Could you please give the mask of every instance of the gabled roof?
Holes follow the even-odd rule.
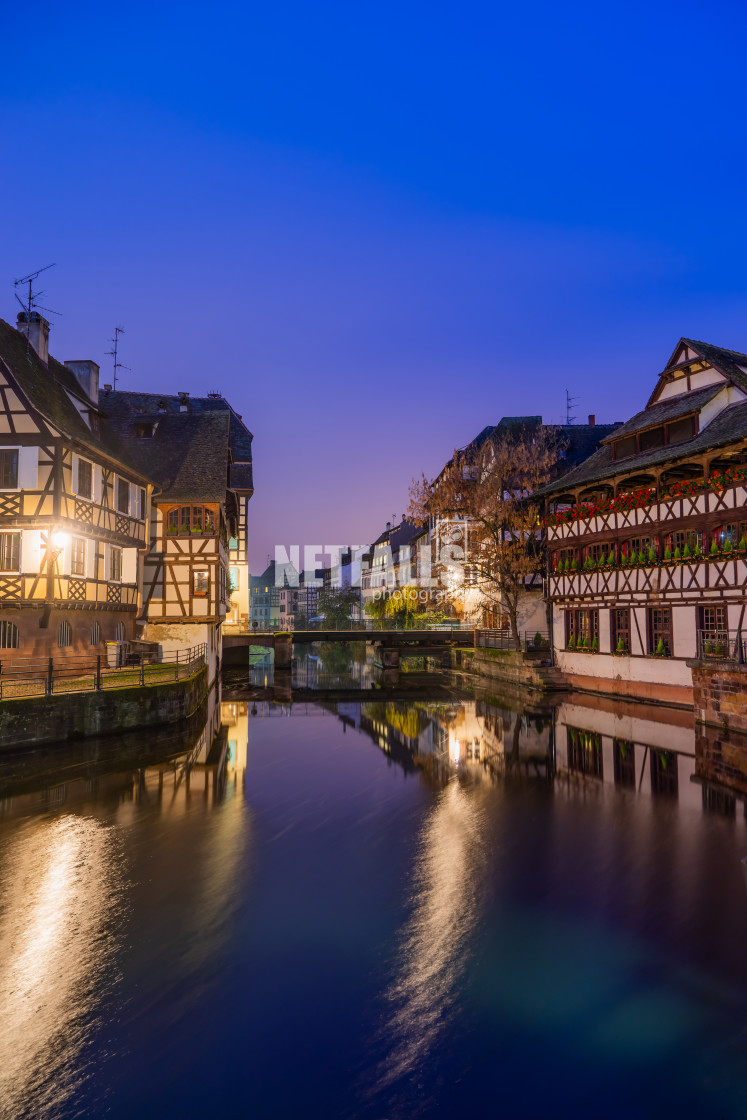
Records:
[[[747,354],[727,349],[708,343],[683,337],[678,342],[648,402],[652,404],[661,388],[662,381],[671,370],[688,363],[677,361],[684,346],[693,351],[729,380],[747,393]]]
[[[118,461],[124,467],[136,474],[138,469],[105,417],[85,393],[72,371],[50,356],[48,366],[43,363],[32,346],[28,346],[26,337],[0,318],[0,358],[30,406],[64,436],[84,446],[92,452]],[[81,406],[99,414],[100,439],[91,432],[68,394],[80,402]]]

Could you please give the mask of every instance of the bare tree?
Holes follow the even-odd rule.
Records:
[[[487,601],[496,604],[509,619],[515,647],[521,649],[518,625],[519,602],[536,573],[541,572],[543,542],[540,523],[540,504],[533,494],[556,474],[562,445],[555,432],[541,425],[528,425],[511,431],[501,431],[490,437],[479,447],[458,451],[437,478],[430,482],[424,475],[411,484],[409,517],[422,524],[427,521],[454,520],[465,522],[470,534],[464,562],[471,566],[478,585]]]

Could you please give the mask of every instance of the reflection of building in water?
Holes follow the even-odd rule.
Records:
[[[228,786],[232,785],[236,788],[243,788],[246,769],[248,744],[248,705],[246,701],[225,703],[221,704],[221,722],[227,733],[226,738],[226,778]]]
[[[628,703],[594,698],[593,707],[585,697],[576,697],[559,705],[556,714],[556,765],[559,776],[567,780],[586,778],[651,795],[676,797],[683,805],[700,806],[702,798],[701,788],[691,780],[695,773],[695,735],[693,713],[673,709],[666,712],[666,722],[661,719],[661,709],[649,705]]]

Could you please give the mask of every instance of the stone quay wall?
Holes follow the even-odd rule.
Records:
[[[747,733],[747,666],[724,662],[720,663],[709,660],[692,660],[687,662],[692,670],[695,717],[697,722],[733,731]]]

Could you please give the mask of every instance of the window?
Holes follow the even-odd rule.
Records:
[[[648,609],[649,650],[650,654],[662,653],[668,656],[672,655],[672,628],[671,607],[657,607]]]
[[[635,434],[613,441],[614,457],[616,460],[623,459],[636,453],[637,447]]]
[[[93,622],[90,629],[89,642],[90,646],[99,646],[101,639],[101,630],[99,622]]]
[[[18,648],[19,644],[19,631],[17,625],[11,622],[4,621],[0,621],[0,648]]]
[[[229,590],[233,592],[239,589],[239,571],[238,567],[233,566],[229,568]]]
[[[0,489],[18,489],[18,450],[14,449],[10,450],[6,449],[0,452]]]
[[[729,640],[726,607],[718,605],[701,606],[698,610],[699,637],[698,648],[698,656],[723,656],[729,652]]]
[[[601,559],[605,559],[607,554],[606,546],[601,543],[597,543],[587,546],[584,550],[584,560],[590,560],[596,565]]]
[[[566,644],[570,646],[572,638],[573,647],[592,650],[596,639],[597,647],[599,630],[598,619],[599,614],[598,610],[576,609],[566,611]]]
[[[719,548],[723,550],[728,540],[731,547],[728,551],[740,547],[740,542],[744,539],[747,543],[747,522],[742,521],[740,522],[733,522],[722,526],[717,529],[714,535]]]
[[[61,648],[69,647],[72,643],[72,635],[71,626],[68,621],[64,621],[59,625],[58,636],[58,647]]]
[[[232,536],[229,540],[229,551],[238,551],[238,539]]]
[[[100,432],[99,417],[96,412],[90,411],[89,416],[90,429],[92,433],[98,436]]]
[[[638,439],[640,452],[644,452],[658,448],[663,447],[665,442],[664,433],[664,426],[652,428],[639,433]]]
[[[130,504],[130,489],[129,482],[119,476],[117,479],[117,511],[123,514],[129,514]]]
[[[92,463],[83,459],[79,459],[77,466],[76,495],[90,500],[92,496]]]
[[[86,542],[84,538],[75,537],[72,539],[71,560],[71,575],[76,576],[85,576],[85,562]]]
[[[209,593],[209,573],[207,569],[196,569],[193,573],[193,593],[195,597],[207,597]]]
[[[146,517],[146,490],[143,488],[138,488],[137,493],[137,516],[139,520],[144,521]]]
[[[642,551],[647,558],[649,552],[652,551],[658,556],[658,542],[656,538],[649,536],[633,538],[623,543],[621,552],[623,560],[628,559],[634,553],[638,558]]]
[[[220,582],[221,602],[225,602],[228,600],[226,570],[222,565],[219,570],[220,572]]]
[[[136,435],[138,439],[151,439],[153,436],[154,426],[152,422],[136,423]]]
[[[173,507],[168,514],[167,535],[196,535],[211,536],[215,535],[215,515],[213,510],[207,507],[199,506]]]
[[[121,582],[122,576],[122,549],[114,546],[110,546],[109,559],[109,580],[117,582]]]
[[[574,548],[565,548],[556,550],[552,553],[553,559],[553,568],[556,572],[559,568],[559,565],[562,564],[564,569],[570,570],[574,560],[577,560],[577,550]]]
[[[628,608],[615,608],[611,610],[611,649],[614,651],[629,653],[631,648],[630,641],[630,612]]]
[[[665,558],[668,549],[674,559],[676,549],[680,549],[678,558],[684,557],[686,547],[690,556],[695,556],[699,552],[705,552],[706,541],[705,532],[698,530],[681,530],[666,535],[664,540]]]
[[[695,434],[695,417],[690,416],[673,422],[666,425],[667,437],[667,443],[671,445],[687,441]]]
[[[20,533],[0,533],[0,570],[7,572],[11,571],[20,572]]]
[[[115,629],[115,641],[125,641],[126,637],[125,626],[123,622],[117,622]]]

